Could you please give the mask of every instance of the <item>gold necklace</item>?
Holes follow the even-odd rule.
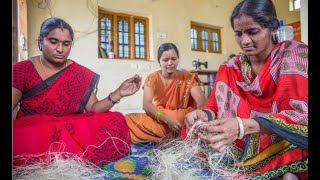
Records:
[[[41,57],[40,56],[39,60],[41,64],[42,68],[44,71],[48,79],[49,76],[46,70],[46,69],[43,64]],[[59,71],[66,67],[67,65],[67,61],[69,60],[67,60],[64,67],[61,69]]]

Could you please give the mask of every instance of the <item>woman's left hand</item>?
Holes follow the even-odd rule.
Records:
[[[126,80],[121,84],[117,90],[119,93],[121,97],[129,96],[134,94],[135,93],[140,89],[142,78],[138,75],[136,73],[136,75],[131,78],[130,78]]]
[[[227,118],[223,119],[219,119],[208,122],[208,127],[204,128],[204,132],[198,134],[200,138],[208,144],[212,149],[216,151],[221,152],[229,145],[233,143],[238,137],[239,131],[238,120],[235,118]]]

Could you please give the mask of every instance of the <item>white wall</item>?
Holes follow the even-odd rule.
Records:
[[[301,26],[301,38],[302,42],[306,43],[307,45],[308,43],[308,0],[301,0],[301,8],[300,12]]]
[[[230,25],[229,18],[235,5],[239,0],[176,0],[105,0],[101,1],[85,0],[52,0],[49,8],[41,8],[35,0],[28,0],[28,55],[32,56],[40,54],[36,41],[39,31],[40,25],[45,19],[51,16],[57,16],[67,21],[73,28],[75,32],[75,41],[69,58],[89,68],[97,73],[101,76],[98,88],[98,99],[104,98],[118,87],[121,82],[135,74],[139,74],[145,80],[146,75],[160,68],[156,59],[158,46],[165,42],[172,42],[176,44],[180,52],[181,65],[187,69],[193,69],[192,64],[192,60],[208,61],[209,69],[217,70],[220,64],[232,53],[238,53],[240,50],[234,39],[234,34]],[[98,58],[98,6],[110,11],[125,13],[149,18],[150,32],[150,61],[134,60],[116,60],[102,59]],[[222,44],[222,54],[217,54],[191,51],[190,38],[190,25],[191,21],[212,25],[221,28]],[[142,110],[142,90],[139,90],[135,95],[122,99],[120,103],[113,107],[113,110],[121,111]],[[166,38],[157,38],[157,32],[162,32],[166,34]]]
[[[288,24],[300,21],[301,31],[301,41],[307,44],[308,44],[308,0],[301,0],[301,5],[300,9],[289,11],[289,0],[273,0],[274,4],[276,8],[277,14],[278,19],[283,19],[284,23],[284,24]]]

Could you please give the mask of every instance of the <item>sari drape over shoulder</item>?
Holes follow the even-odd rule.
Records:
[[[275,46],[259,73],[255,78],[251,77],[249,62],[246,56],[242,55],[236,56],[221,65],[211,94],[207,104],[203,107],[211,110],[216,113],[217,118],[237,117],[255,119],[258,123],[273,133],[271,134],[257,133],[246,135],[243,139],[235,141],[237,149],[234,153],[239,159],[242,172],[252,173],[258,179],[270,179],[281,176],[287,172],[297,173],[301,179],[307,178],[308,162],[308,46],[298,41],[293,40],[280,43]]]
[[[45,154],[49,151],[69,152],[89,160],[98,165],[117,159],[128,153],[130,149],[130,134],[123,115],[117,112],[96,113],[94,112],[85,112],[85,107],[99,80],[99,75],[84,67],[74,62],[62,70],[45,80],[42,79],[36,70],[31,61],[27,60],[13,65],[13,87],[19,89],[23,94],[20,104],[20,108],[18,112],[17,117],[13,122],[13,161],[15,165],[19,165],[27,163],[28,159],[25,159],[25,155],[41,155],[38,159],[47,158]]]
[[[169,116],[175,119],[184,125],[184,119],[186,114],[196,108],[196,104],[194,100],[191,95],[191,88],[199,84],[199,80],[197,74],[192,74],[188,72],[182,71],[177,71],[176,78],[166,87],[163,83],[160,76],[159,71],[152,73],[146,78],[144,86],[151,87],[154,91],[153,105],[159,110],[160,110]],[[166,124],[161,124],[156,121],[154,117],[150,117],[145,113],[133,113],[125,115],[125,117],[130,130],[131,139],[133,144],[148,142],[155,142],[159,140],[168,136],[171,132],[169,128]],[[183,128],[182,133],[186,130]]]

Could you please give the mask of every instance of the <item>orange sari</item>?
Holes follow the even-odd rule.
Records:
[[[182,71],[177,71],[176,79],[173,80],[166,88],[162,81],[158,71],[157,71],[150,74],[146,79],[144,86],[151,87],[154,91],[153,105],[159,110],[163,111],[167,115],[177,120],[184,126],[184,118],[187,113],[196,109],[196,104],[194,100],[191,95],[191,88],[199,84],[199,80],[197,74],[192,74],[188,72]],[[145,113],[132,113],[125,116],[125,117],[130,130],[131,140],[134,144],[149,142],[154,142],[164,138],[168,136],[171,132],[169,128],[166,124],[161,124],[157,122],[154,118],[149,116]],[[182,133],[185,132],[185,128],[183,128]]]

